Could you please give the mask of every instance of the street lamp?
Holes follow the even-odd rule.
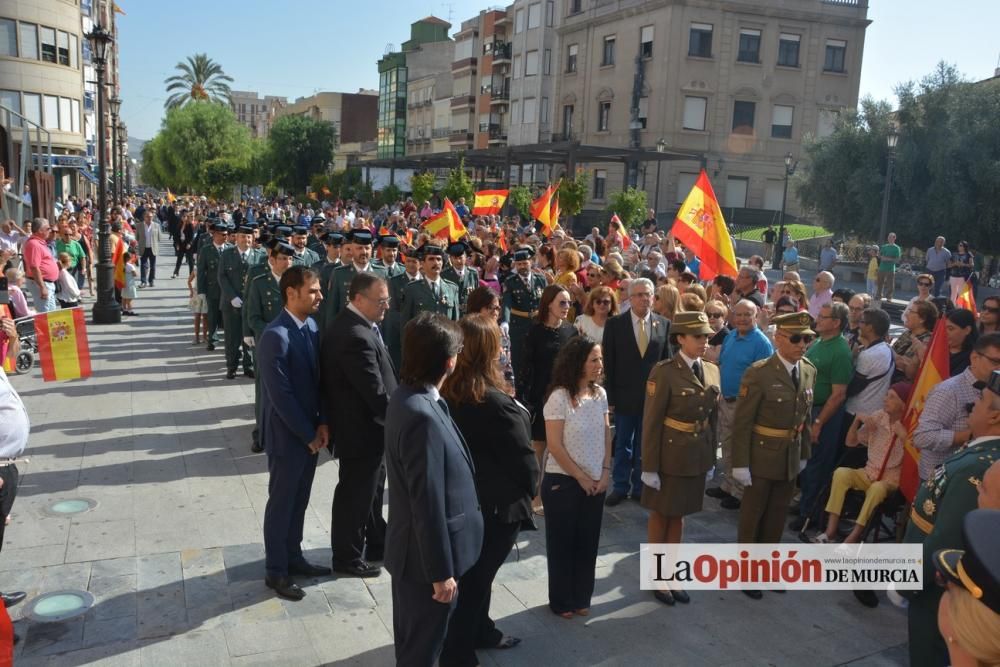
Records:
[[[654,207],[657,218],[659,213],[658,203],[660,188],[660,177],[662,161],[662,158],[657,159],[656,185],[654,199]],[[666,140],[662,138],[659,138],[656,144],[656,151],[661,154],[666,152],[668,146]]]
[[[793,157],[790,152],[785,155],[784,160],[785,172],[782,203],[779,218],[778,246],[774,250],[774,255],[772,258],[772,269],[778,265],[780,256],[783,251],[784,245],[785,228],[784,223],[789,177],[793,175],[797,167],[797,161],[793,163]]]
[[[886,176],[884,188],[880,223],[879,236],[877,240],[877,244],[882,244],[887,236],[887,222],[889,202],[894,165],[895,151],[898,142],[899,136],[894,127],[890,127],[887,137],[887,144],[888,150]]]
[[[97,76],[97,123],[98,145],[98,198],[94,213],[97,218],[98,230],[97,300],[93,308],[93,323],[98,324],[121,323],[121,309],[114,297],[114,267],[112,261],[110,224],[107,217],[106,136],[104,111],[105,95],[105,71],[108,48],[113,40],[112,35],[99,24],[95,24],[91,32],[84,36],[91,42],[92,58]]]
[[[119,115],[121,100],[117,95],[108,99],[109,108],[111,116],[112,161],[112,183],[111,202],[112,206],[118,202],[119,198],[119,180],[118,175],[119,159],[118,155],[119,151],[118,137]]]
[[[127,194],[126,184],[127,180],[125,175],[128,169],[127,162],[127,129],[124,123],[120,119],[118,127],[118,155],[119,167],[116,173],[116,178],[119,196],[119,203],[123,204],[124,199]]]

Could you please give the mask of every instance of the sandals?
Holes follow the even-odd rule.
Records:
[[[823,532],[821,532],[809,539],[812,544],[829,544],[834,542]]]

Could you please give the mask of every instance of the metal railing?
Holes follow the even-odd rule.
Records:
[[[6,142],[6,153],[11,163],[3,166],[10,167],[18,150],[21,158],[17,160],[17,168],[10,173],[5,169],[6,177],[12,179],[10,191],[3,187],[3,209],[9,212],[8,216],[21,225],[31,217],[31,207],[23,202],[22,198],[29,168],[50,173],[52,169],[45,159],[51,160],[52,152],[51,133],[21,114],[0,104],[0,126],[5,130]]]

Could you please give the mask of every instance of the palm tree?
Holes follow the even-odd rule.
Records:
[[[165,103],[165,109],[171,109],[179,107],[190,101],[212,101],[226,104],[230,104],[231,92],[229,83],[233,82],[233,78],[225,74],[221,66],[203,54],[196,54],[192,57],[188,57],[186,62],[180,62],[174,67],[183,73],[167,78],[164,82],[167,86],[166,90],[170,95]]]

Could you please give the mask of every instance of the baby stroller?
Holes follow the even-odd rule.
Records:
[[[33,366],[38,347],[35,330],[34,316],[27,316],[25,317],[14,319],[20,344],[20,349],[15,361],[14,369],[16,373],[21,374],[30,372]]]

